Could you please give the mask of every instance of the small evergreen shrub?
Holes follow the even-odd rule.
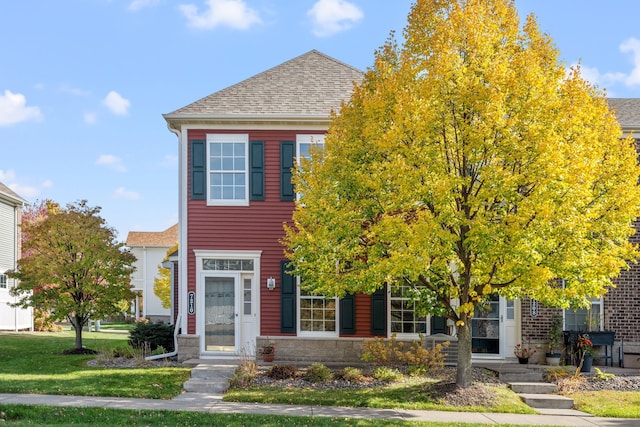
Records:
[[[313,383],[324,383],[332,380],[334,375],[331,369],[323,364],[319,363],[315,363],[308,367],[303,377],[307,381]]]
[[[136,349],[145,350],[148,348],[149,351],[153,352],[160,346],[170,352],[174,350],[174,340],[173,335],[174,329],[173,325],[159,323],[137,322],[130,332],[129,337],[129,344]]]
[[[295,378],[298,374],[298,371],[296,367],[291,365],[274,365],[268,370],[266,375],[272,379],[278,380],[282,380],[291,378]]]
[[[391,368],[382,366],[375,369],[373,373],[373,377],[377,380],[385,382],[397,382],[403,379],[403,376],[401,372],[394,368]]]

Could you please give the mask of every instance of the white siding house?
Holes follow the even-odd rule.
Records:
[[[176,245],[178,241],[178,226],[177,224],[161,232],[129,232],[126,243],[132,253],[138,259],[134,265],[136,269],[132,275],[132,289],[136,294],[133,310],[136,317],[144,317],[153,322],[170,322],[170,309],[162,307],[161,300],[154,294],[154,283],[158,273],[158,269],[170,248]]]
[[[24,309],[12,307],[8,304],[15,302],[16,298],[10,295],[10,289],[15,286],[15,280],[8,277],[6,272],[15,268],[21,252],[21,235],[20,231],[21,217],[21,210],[25,201],[18,195],[6,186],[0,182],[0,330],[10,330],[14,331],[25,330],[33,330],[33,312],[31,308]]]

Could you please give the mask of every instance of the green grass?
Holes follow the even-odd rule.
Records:
[[[101,322],[100,327],[101,330],[127,331],[129,331],[136,325],[133,323],[107,323]]]
[[[0,333],[0,344],[3,360],[0,366],[0,393],[23,393],[131,397],[159,399],[169,399],[181,393],[183,384],[189,377],[190,369],[179,367],[143,368],[122,369],[87,366],[87,362],[96,357],[91,355],[63,355],[61,352],[74,347],[74,331],[65,331],[58,333],[28,333],[22,334]],[[85,332],[83,342],[85,347],[100,351],[127,345],[128,335],[124,334]]]
[[[578,392],[566,395],[574,399],[577,409],[595,416],[604,417],[627,418],[640,418],[640,393],[636,391],[629,391],[625,392],[617,391],[605,391]]]
[[[285,416],[238,414],[213,414],[190,412],[104,409],[106,408],[83,408],[13,405],[0,405],[0,423],[4,426],[65,426],[69,425],[98,427],[111,426],[221,426],[239,427],[250,426],[302,426],[317,427],[342,426],[365,427],[411,426],[430,427],[479,426],[484,424],[467,424],[455,422],[447,423],[362,419],[330,417]]]
[[[485,407],[469,406],[457,407],[445,405],[438,399],[429,398],[428,390],[433,381],[426,379],[412,379],[405,382],[393,384],[383,387],[356,389],[326,390],[270,387],[251,387],[247,389],[232,389],[225,394],[224,401],[233,402],[245,402],[333,406],[380,408],[392,408],[414,410],[432,410],[478,412],[498,412],[528,414],[536,414],[534,410],[523,403],[515,393],[503,386],[489,387],[496,393],[496,402],[493,406]]]

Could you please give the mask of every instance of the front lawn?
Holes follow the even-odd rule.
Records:
[[[0,366],[0,393],[25,393],[79,395],[148,398],[157,399],[169,399],[181,393],[183,385],[190,375],[190,369],[182,367],[125,368],[108,368],[88,366],[87,362],[97,357],[93,355],[64,355],[63,351],[74,347],[74,331],[65,331],[58,333],[0,333],[0,346],[3,360]],[[127,347],[128,334],[85,332],[83,336],[83,343],[87,348],[104,352],[117,347]]]

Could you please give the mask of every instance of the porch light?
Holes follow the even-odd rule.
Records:
[[[274,278],[272,277],[268,277],[266,285],[268,290],[274,290],[276,286],[276,282]]]

